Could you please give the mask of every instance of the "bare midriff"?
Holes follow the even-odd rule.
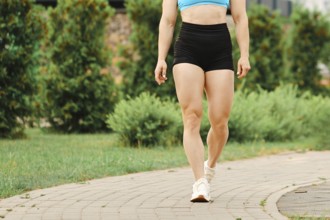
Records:
[[[222,6],[210,5],[197,5],[199,6],[194,6],[186,9],[182,11],[181,12],[182,21],[184,22],[196,24],[207,25],[213,24],[226,23],[226,14],[227,10],[226,8]]]

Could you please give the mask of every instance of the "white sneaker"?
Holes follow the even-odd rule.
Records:
[[[208,165],[208,161],[205,161],[204,164],[204,173],[205,177],[210,184],[211,181],[215,175],[216,171],[216,167],[212,168],[211,169]]]
[[[193,193],[191,198],[191,202],[209,202],[210,200],[210,186],[206,178],[200,178],[200,179],[196,181],[193,185]]]

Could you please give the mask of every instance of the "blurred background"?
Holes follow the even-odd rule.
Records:
[[[24,137],[24,127],[47,127],[51,130],[69,133],[84,133],[110,131],[118,132],[126,139],[135,132],[134,127],[155,117],[160,120],[159,124],[152,125],[153,129],[164,130],[169,116],[146,115],[142,112],[127,122],[138,121],[133,125],[125,125],[131,131],[124,131],[117,127],[122,121],[114,121],[122,102],[129,102],[146,92],[143,106],[150,106],[150,98],[176,105],[174,84],[171,77],[166,85],[159,87],[154,83],[153,70],[157,60],[158,25],[161,14],[161,0],[141,0],[133,1],[111,0],[60,1],[52,0],[1,0],[1,73],[0,101],[1,99],[0,125],[1,137]],[[272,133],[275,129],[286,135],[271,138],[266,134],[260,134],[261,125],[251,125],[250,118],[255,119],[255,116],[233,112],[231,127],[232,131],[230,139],[242,141],[248,137],[240,137],[244,127],[256,127],[256,131],[249,135],[248,139],[272,139],[293,138],[292,134],[298,135],[308,133],[303,126],[311,115],[317,115],[328,106],[330,78],[329,67],[330,63],[329,0],[306,1],[270,0],[250,0],[247,7],[250,23],[251,47],[251,64],[253,68],[248,77],[243,80],[236,80],[237,99],[254,94],[259,100],[263,96],[283,96],[271,102],[262,112],[263,120],[276,114],[283,115],[278,119],[267,119],[267,129],[263,133]],[[235,28],[228,10],[228,22],[234,48],[234,56],[237,61],[239,51],[235,36]],[[251,109],[260,108],[255,100],[244,107],[238,102],[235,108]],[[320,99],[317,106],[307,109],[307,105],[315,99]],[[180,138],[182,128],[178,123],[175,133]],[[299,131],[288,124],[302,124]],[[168,63],[172,64],[172,47],[168,57]],[[133,112],[126,110],[125,117],[132,117]],[[209,126],[206,117],[202,128]],[[137,144],[137,140],[129,140],[129,144]],[[180,24],[178,18],[175,40]],[[291,94],[293,100],[287,100],[287,94]],[[292,117],[283,117],[292,112]],[[277,124],[271,125],[272,121]]]
[[[37,188],[47,187],[62,183],[82,181],[93,178],[187,165],[187,161],[181,146],[183,128],[180,109],[177,102],[171,68],[173,57],[173,45],[178,34],[181,22],[178,17],[174,39],[167,60],[169,66],[167,83],[159,87],[154,80],[154,70],[157,60],[158,29],[161,13],[161,0],[0,0],[0,194],[0,198]],[[221,160],[231,160],[286,151],[330,150],[330,72],[330,0],[298,1],[276,0],[250,0],[247,7],[250,32],[250,60],[252,68],[247,77],[242,80],[235,79],[235,99],[229,122],[230,136]],[[234,59],[236,64],[239,53],[235,35],[235,28],[228,10],[228,25],[232,38]],[[205,142],[210,125],[207,116],[207,102],[203,101],[204,111],[200,134]]]

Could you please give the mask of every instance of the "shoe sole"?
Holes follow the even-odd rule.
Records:
[[[191,199],[191,202],[195,202],[206,203],[210,201],[206,199],[203,195],[199,195],[199,196],[193,199]]]

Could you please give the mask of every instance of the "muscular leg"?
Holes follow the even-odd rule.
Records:
[[[204,157],[204,148],[202,140],[200,134],[200,127],[202,116],[202,106],[203,92],[205,80],[205,76],[203,70],[198,66],[186,63],[174,65],[173,71],[176,89],[176,91],[181,108],[182,112],[184,128],[183,143],[186,155],[191,166],[196,180],[204,177],[203,165]]]
[[[221,154],[222,150],[226,143],[228,138],[229,133],[228,126],[228,122],[234,94],[234,75],[233,71],[229,70],[218,70],[206,72],[205,88],[207,96],[208,102],[208,110],[209,118],[211,126],[207,137],[208,151],[208,163],[209,167],[215,167],[217,161]]]

